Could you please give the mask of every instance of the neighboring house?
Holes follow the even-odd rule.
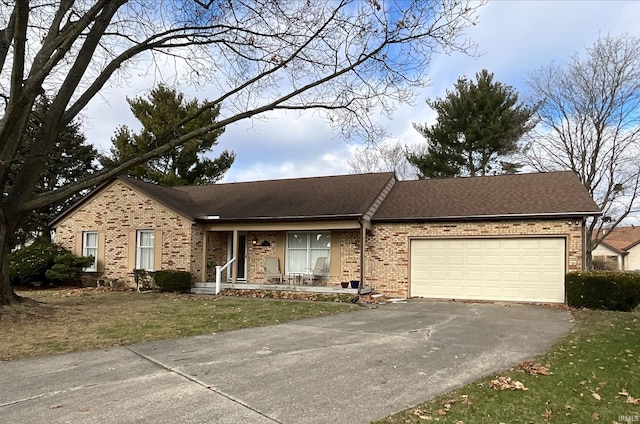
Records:
[[[613,229],[603,229],[605,236],[598,246],[593,250],[592,255],[594,266],[601,268],[629,271],[633,271],[640,270],[640,227],[630,226],[620,226]]]
[[[164,188],[122,176],[98,188],[53,220],[57,243],[78,253],[96,255],[95,271],[109,278],[131,281],[130,274],[134,268],[188,270],[196,281],[214,281],[214,265],[223,265],[233,257],[238,258],[225,278],[235,283],[264,283],[265,257],[278,257],[284,275],[308,273],[318,257],[326,257],[325,275],[329,285],[351,280],[361,280],[363,286],[393,296],[544,302],[564,302],[564,273],[584,268],[584,220],[600,213],[598,208],[572,172],[560,172],[409,181],[398,181],[392,172]]]

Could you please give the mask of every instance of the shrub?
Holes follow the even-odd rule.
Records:
[[[49,282],[45,274],[55,263],[55,258],[70,252],[65,249],[53,243],[40,241],[12,252],[8,256],[9,274],[11,285],[20,285],[35,282]]]
[[[50,280],[65,282],[74,281],[81,273],[83,269],[91,266],[94,262],[94,257],[79,257],[69,252],[59,256],[54,259],[55,264],[50,269],[45,272],[45,276]]]
[[[631,311],[640,304],[640,274],[634,273],[597,271],[590,272],[577,272],[567,274],[565,282],[567,304],[572,307],[624,311]]]
[[[190,273],[186,271],[168,270],[163,270],[154,272],[154,279],[156,284],[160,289],[160,291],[175,291],[182,292],[189,291],[191,287],[191,279],[192,277]]]

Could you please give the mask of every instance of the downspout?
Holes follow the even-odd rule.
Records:
[[[587,217],[582,217],[582,271],[588,271],[587,266],[587,246],[591,246],[591,240],[587,240]]]
[[[364,287],[365,283],[365,260],[366,238],[366,230],[364,220],[360,219],[361,235],[361,239],[360,243],[361,247],[360,258],[360,280],[358,288],[358,293],[360,293]]]
[[[582,265],[581,267],[583,271],[586,270],[587,256],[586,258],[587,252],[587,243],[588,243],[592,242],[590,240],[586,240],[586,217],[583,217],[581,226],[582,232]]]
[[[371,221],[364,219],[360,219],[359,221],[361,232],[361,237],[360,244],[361,248],[360,257],[360,281],[358,290],[359,295],[363,290],[366,282],[365,278],[366,272],[365,268],[366,250],[366,236],[367,230],[371,230]]]

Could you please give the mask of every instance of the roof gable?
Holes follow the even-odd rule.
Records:
[[[601,240],[609,246],[621,251],[627,251],[640,243],[640,227],[630,226],[619,226],[607,231],[605,237]]]
[[[450,220],[455,219],[560,216],[577,216],[600,215],[599,209],[573,172],[569,171],[558,172],[436,179],[398,182],[375,215],[373,221],[414,220]]]

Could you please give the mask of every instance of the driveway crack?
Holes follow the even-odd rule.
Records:
[[[143,359],[165,370],[180,376],[214,393],[227,399],[232,402],[237,404],[277,424],[284,424],[284,423],[256,409],[242,401],[224,392],[218,390],[213,386],[205,383],[192,376],[185,373],[175,368],[169,366],[128,346],[122,346],[126,349]]]

